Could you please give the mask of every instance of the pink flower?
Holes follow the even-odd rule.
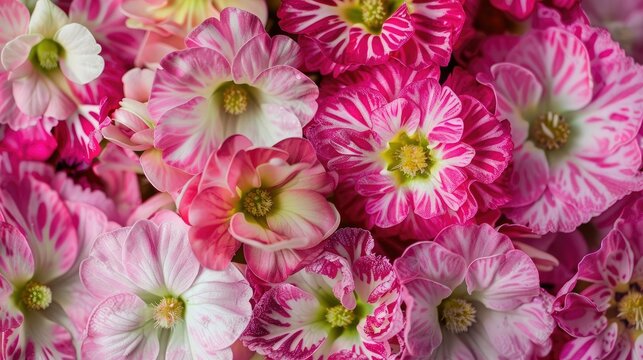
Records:
[[[643,200],[639,200],[614,224],[614,228],[603,240],[599,250],[584,257],[578,266],[578,272],[561,290],[553,306],[553,314],[560,327],[573,337],[561,350],[561,359],[571,359],[592,358],[639,359],[643,358],[643,295],[641,285],[643,281]]]
[[[335,75],[349,69],[351,65],[376,64],[386,62],[388,58],[395,57],[414,67],[423,67],[435,63],[444,66],[448,63],[453,45],[461,30],[464,20],[464,14],[460,0],[419,0],[390,2],[383,0],[368,0],[357,2],[342,0],[319,1],[309,0],[283,0],[278,12],[280,26],[286,31],[304,36],[303,41],[316,42],[319,50],[305,55],[322,58],[316,66],[324,75],[331,72]],[[309,65],[316,59],[309,59]]]
[[[159,122],[154,132],[154,146],[162,151],[163,158],[167,163],[191,174],[199,173],[203,168],[210,154],[215,151],[226,137],[236,134],[246,135],[257,145],[270,146],[286,137],[301,137],[303,127],[313,116],[317,108],[316,99],[319,91],[313,81],[296,69],[301,63],[300,47],[292,40],[284,36],[269,37],[258,17],[239,9],[229,8],[222,11],[220,20],[210,18],[189,34],[186,41],[188,49],[172,53],[164,58],[156,75],[148,108],[150,115]]]
[[[388,259],[372,254],[374,240],[366,230],[349,228],[339,230],[329,239],[325,252],[309,265],[287,279],[284,283],[273,285],[261,298],[254,310],[252,319],[242,338],[246,346],[269,358],[289,360],[328,359],[387,359],[391,352],[388,341],[402,329],[402,313],[400,307],[399,285]]]
[[[404,332],[406,355],[413,358],[452,359],[486,358],[493,359],[528,359],[546,355],[551,347],[549,338],[556,325],[547,310],[549,296],[540,289],[537,268],[527,254],[514,248],[509,238],[497,232],[488,225],[476,225],[464,226],[454,225],[442,231],[433,242],[421,242],[410,246],[394,265],[398,277],[402,283],[403,297],[406,307],[406,326]]]
[[[480,101],[466,94],[466,87],[453,80],[443,87],[434,78],[424,79],[421,71],[410,71],[398,63],[391,63],[374,68],[371,76],[363,78],[359,75],[331,83],[342,90],[331,89],[321,103],[320,110],[307,129],[306,134],[329,169],[339,173],[338,204],[347,217],[369,227],[383,228],[407,238],[425,238],[435,236],[439,230],[451,223],[464,223],[470,221],[481,208],[487,207],[487,201],[477,194],[477,183],[492,186],[507,166],[512,146],[507,122],[499,122]],[[456,88],[460,94],[456,94],[450,86]],[[436,74],[425,70],[424,74]]]
[[[93,295],[104,300],[94,308],[88,322],[81,350],[84,357],[106,357],[151,359],[160,358],[211,358],[232,359],[232,352],[230,347],[246,327],[251,315],[250,297],[251,289],[238,269],[231,265],[217,272],[202,268],[191,250],[187,234],[188,228],[175,213],[166,212],[159,215],[154,222],[142,219],[131,227],[121,228],[100,236],[96,241],[87,258],[81,265],[80,271],[82,282]]]
[[[513,174],[511,179],[512,199],[505,214],[513,221],[530,227],[537,233],[573,231],[577,226],[602,212],[622,197],[643,187],[643,179],[639,171],[641,164],[641,151],[636,139],[643,115],[643,68],[627,57],[610,38],[608,33],[579,23],[563,26],[558,18],[559,26],[530,30],[507,54],[504,61],[491,66],[492,83],[498,94],[498,116],[511,120],[512,136],[515,145]],[[547,24],[547,19],[540,18],[540,24]],[[553,23],[557,20],[553,16],[548,22]],[[557,14],[550,10],[544,14]]]
[[[100,210],[79,198],[74,200],[66,199],[60,191],[40,180],[40,174],[29,172],[27,163],[23,163],[19,173],[8,175],[3,173],[0,177],[0,271],[0,330],[1,334],[0,355],[3,359],[37,358],[74,359],[76,354],[75,347],[91,310],[95,303],[80,283],[78,272],[80,262],[86,255],[95,237],[110,227],[106,217]]]
[[[185,187],[179,200],[179,212],[192,227],[190,237],[193,250],[203,265],[216,270],[225,268],[240,246],[244,244],[243,253],[250,269],[263,280],[271,282],[283,281],[307,260],[322,251],[321,242],[333,233],[339,224],[339,215],[335,207],[326,199],[331,195],[336,183],[319,162],[311,145],[304,139],[292,138],[281,141],[273,147],[254,147],[248,139],[239,135],[228,138],[217,152],[213,153],[205,167],[204,172],[194,177]]]

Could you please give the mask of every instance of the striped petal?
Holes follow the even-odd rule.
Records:
[[[402,256],[396,260],[394,264],[396,273],[399,279],[405,283],[416,278],[423,278],[428,279],[443,285],[451,289],[455,288],[463,282],[467,266],[463,257],[448,250],[434,242],[421,242],[408,247]]]
[[[23,323],[24,317],[20,309],[14,303],[13,297],[15,296],[12,284],[1,274],[0,275],[0,332],[4,332],[18,327]]]
[[[590,220],[591,215],[585,211],[579,209],[573,205],[566,202],[559,197],[555,195],[547,188],[542,195],[532,204],[520,207],[506,209],[505,214],[508,218],[516,223],[527,226],[538,234],[544,234],[550,232],[571,232],[579,225]]]
[[[0,275],[7,281],[18,284],[24,283],[32,278],[34,271],[34,259],[29,244],[23,235],[13,226],[8,223],[0,222],[0,244],[3,244],[0,248]]]
[[[493,256],[505,253],[514,249],[511,240],[505,235],[499,233],[490,226],[486,224],[470,226],[459,225],[450,227],[443,230],[435,239],[435,243],[439,244],[448,250],[463,257],[467,266],[472,263],[475,259]]]
[[[278,65],[287,65],[295,68],[299,68],[303,61],[303,56],[297,43],[293,40],[282,35],[278,35],[272,38],[267,34],[262,34],[254,37],[241,47],[232,64],[232,70],[234,79],[236,83],[252,83],[262,71]]]
[[[604,358],[612,353],[618,338],[618,323],[613,323],[597,336],[580,337],[572,340],[566,343],[560,353],[560,358],[564,360],[569,360],[585,358]]]
[[[2,356],[6,359],[31,359],[54,360],[73,360],[77,358],[70,334],[63,327],[48,320],[40,313],[32,313],[25,320],[21,326],[7,331],[2,334],[3,339]]]
[[[537,0],[491,0],[492,5],[499,9],[507,12],[517,19],[521,20],[527,18],[531,14],[535,7]]]
[[[508,205],[514,207],[526,206],[539,199],[547,187],[550,170],[545,152],[534,145],[533,142],[529,141],[516,148],[513,154],[513,170],[510,177],[511,195],[511,200]]]

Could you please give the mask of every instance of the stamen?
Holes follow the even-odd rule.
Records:
[[[245,195],[243,199],[243,207],[246,212],[256,217],[261,217],[265,216],[269,213],[273,206],[273,202],[271,194],[267,190],[258,188],[252,190]]]
[[[373,31],[380,31],[387,17],[387,5],[388,5],[386,0],[362,0],[361,5],[362,17],[362,21],[364,25]]]
[[[168,329],[172,328],[175,324],[183,318],[184,310],[184,304],[182,300],[172,297],[166,297],[161,300],[154,308],[153,313],[153,317],[155,321],[156,326],[163,328]]]
[[[560,148],[568,142],[570,133],[570,127],[563,116],[555,112],[548,111],[548,112],[540,116],[530,127],[532,138],[536,146],[545,150],[555,150]]]
[[[52,294],[50,288],[35,281],[31,281],[26,284],[21,296],[23,304],[29,309],[37,311],[47,309],[50,305],[52,301]]]
[[[35,59],[40,68],[47,70],[53,70],[59,67],[58,63],[61,51],[60,45],[53,40],[49,39],[44,39],[34,47],[35,48],[31,51],[35,51]]]
[[[326,321],[333,327],[345,327],[349,325],[354,321],[355,317],[354,313],[341,305],[337,305],[327,309],[325,317]]]
[[[399,162],[395,169],[400,171],[405,175],[409,177],[414,177],[419,174],[424,174],[429,166],[426,151],[422,146],[416,145],[403,145],[396,153],[395,155]]]
[[[465,300],[456,298],[448,298],[441,303],[439,308],[440,318],[447,330],[457,334],[458,333],[466,332],[476,321],[476,310],[471,303]]]
[[[626,320],[629,325],[635,329],[640,331],[643,330],[643,294],[636,291],[632,291],[627,294],[619,301],[618,305],[618,309],[619,313],[617,316],[622,319]]]
[[[242,87],[236,84],[232,84],[225,89],[223,93],[223,107],[225,112],[232,115],[241,115],[247,110],[249,97],[247,91]]]

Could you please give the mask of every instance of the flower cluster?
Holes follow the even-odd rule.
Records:
[[[233,359],[308,360],[643,359],[643,2],[635,0],[449,0],[0,0],[0,359]]]

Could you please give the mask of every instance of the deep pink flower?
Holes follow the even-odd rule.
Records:
[[[406,355],[413,358],[450,359],[488,358],[493,359],[528,359],[548,354],[551,345],[548,339],[556,325],[547,310],[549,297],[539,286],[538,270],[527,254],[514,248],[509,238],[497,232],[488,225],[454,225],[442,231],[433,242],[422,242],[412,245],[394,264],[397,275],[402,284],[403,298],[406,305],[406,326],[404,332]]]
[[[263,280],[273,282],[282,281],[296,270],[308,258],[319,253],[321,242],[333,233],[339,224],[339,213],[327,199],[335,187],[336,181],[318,161],[313,148],[307,140],[298,138],[285,139],[272,147],[253,147],[248,138],[238,135],[227,139],[208,161],[202,174],[195,176],[185,187],[179,200],[179,212],[192,227],[190,231],[190,240],[197,257],[207,267],[215,269],[225,268],[242,243],[243,253],[250,269]]]
[[[330,359],[388,359],[391,353],[388,340],[394,337],[402,328],[399,285],[388,259],[372,254],[374,240],[366,230],[348,228],[339,230],[330,238],[324,253],[308,266],[288,278],[281,284],[274,284],[261,298],[254,310],[252,319],[242,338],[245,345],[257,352],[270,358],[289,360]]]
[[[553,306],[553,314],[560,327],[574,338],[565,345],[561,353],[561,359],[573,359],[590,358],[639,359],[643,358],[643,297],[642,289],[643,279],[643,200],[639,200],[616,221],[613,228],[603,240],[599,250],[584,257],[578,266],[578,272],[561,290]]]
[[[307,129],[306,134],[329,169],[339,173],[338,205],[349,219],[368,227],[389,228],[405,237],[416,238],[432,237],[445,226],[452,223],[463,223],[472,219],[479,209],[487,206],[487,201],[476,194],[478,183],[491,186],[500,176],[507,166],[512,146],[507,122],[499,122],[481,102],[464,92],[458,81],[451,81],[442,87],[434,78],[421,79],[436,73],[432,70],[414,71],[394,62],[373,68],[370,77],[348,75],[331,82],[332,87],[321,101],[320,110]],[[461,94],[456,94],[450,86],[456,87]]]
[[[459,34],[464,21],[464,14],[460,0],[418,0],[406,1],[365,0],[358,2],[343,0],[318,1],[312,0],[283,0],[278,12],[280,26],[288,32],[302,35],[311,48],[316,48],[311,42],[315,42],[318,50],[306,54],[308,65],[324,74],[331,73],[337,75],[355,65],[372,65],[386,62],[390,57],[394,57],[413,67],[424,67],[434,63],[444,66],[448,64],[453,45]]]

